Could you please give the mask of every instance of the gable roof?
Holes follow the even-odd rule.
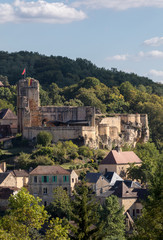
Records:
[[[102,177],[102,174],[100,173],[96,173],[90,172],[88,173],[87,173],[85,177],[86,181],[90,182],[91,183],[96,183],[99,179],[101,175]]]
[[[135,182],[131,180],[126,180],[128,179],[124,180],[124,182],[127,186],[129,188],[139,188],[140,190],[141,186],[139,182]]]
[[[115,172],[108,172],[104,175],[105,177],[109,182],[111,186],[113,186],[117,180],[122,181],[124,180]]]
[[[17,116],[9,109],[1,109],[0,112],[0,119],[9,119],[12,120],[10,119],[15,120],[17,119]]]
[[[111,151],[110,151],[108,155],[101,161],[100,165],[103,164],[120,164],[137,163],[142,163],[142,162],[138,156],[132,151],[120,152],[115,151],[117,150],[113,150]]]
[[[27,177],[30,175],[24,170],[20,170],[22,169],[18,170],[13,170],[13,174],[17,177]]]
[[[113,194],[117,196],[119,198],[135,198],[137,197],[137,193],[133,192],[131,192],[133,191],[129,189],[123,181],[117,181],[115,185],[111,190],[114,190],[114,193]]]
[[[30,172],[30,175],[54,175],[52,174],[57,175],[70,175],[71,173],[63,168],[59,166],[55,165],[51,166],[38,166],[33,170]]]
[[[0,173],[0,184],[4,181],[9,174],[11,174],[11,172],[2,172],[4,173]]]

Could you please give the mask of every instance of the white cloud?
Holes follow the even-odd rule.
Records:
[[[84,5],[90,8],[109,8],[117,10],[125,10],[130,8],[147,7],[152,7],[163,8],[163,1],[161,0],[84,0],[80,0],[73,3],[73,6],[77,7],[83,5]]]
[[[150,46],[158,46],[163,45],[163,37],[155,37],[144,41],[144,44]]]
[[[161,58],[163,58],[163,51],[154,50],[152,51],[146,52],[140,51],[142,52],[139,52],[138,56],[141,58],[146,57]]]
[[[149,73],[151,73],[149,74],[155,77],[163,77],[163,71],[159,71],[157,70],[151,69]]]
[[[68,23],[73,21],[82,20],[86,18],[86,14],[84,12],[68,6],[63,3],[55,2],[48,2],[44,0],[30,1],[16,0],[11,4],[0,4],[0,23],[13,22],[34,22],[55,23]]]
[[[116,55],[111,57],[107,57],[107,60],[110,60],[108,61],[113,60],[120,61],[124,61],[128,60],[128,56],[130,56],[128,54],[125,54],[121,55]]]

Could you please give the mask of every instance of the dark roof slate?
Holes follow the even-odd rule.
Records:
[[[102,177],[102,174],[100,173],[94,173],[88,172],[90,173],[87,173],[85,177],[86,181],[90,182],[91,183],[96,183],[99,179],[101,175]]]
[[[2,172],[4,173],[0,173],[0,184],[3,183],[3,182],[5,179],[10,173],[11,172]]]
[[[115,185],[111,189],[112,192],[114,189],[114,193],[113,194],[117,196],[119,198],[137,198],[137,193],[131,191],[126,185],[123,181],[117,181]]]
[[[1,109],[0,112],[0,119],[11,119],[9,120],[13,119],[13,120],[17,119],[17,116],[9,109]]]

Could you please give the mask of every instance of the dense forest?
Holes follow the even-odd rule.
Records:
[[[98,79],[108,87],[117,86],[128,80],[133,86],[137,86],[141,84],[152,88],[152,93],[159,95],[163,95],[163,85],[156,83],[149,79],[145,77],[140,77],[133,73],[126,73],[121,71],[117,71],[117,69],[113,68],[110,70],[103,68],[99,68],[86,59],[77,58],[75,61],[66,57],[56,56],[49,56],[41,55],[37,53],[20,51],[21,52],[10,53],[2,51],[0,53],[0,75],[7,76],[10,84],[14,84],[22,77],[21,74],[24,68],[26,68],[27,76],[29,76],[39,80],[41,85],[48,87],[52,82],[56,83],[59,87],[63,87],[72,85],[87,77],[94,77]]]

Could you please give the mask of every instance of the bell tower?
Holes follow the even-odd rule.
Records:
[[[39,96],[39,81],[31,78],[27,78],[25,79],[20,79],[17,85],[17,105],[18,125],[18,132],[23,134],[23,129],[26,127],[39,126],[39,115],[40,117],[39,110],[40,103]]]

